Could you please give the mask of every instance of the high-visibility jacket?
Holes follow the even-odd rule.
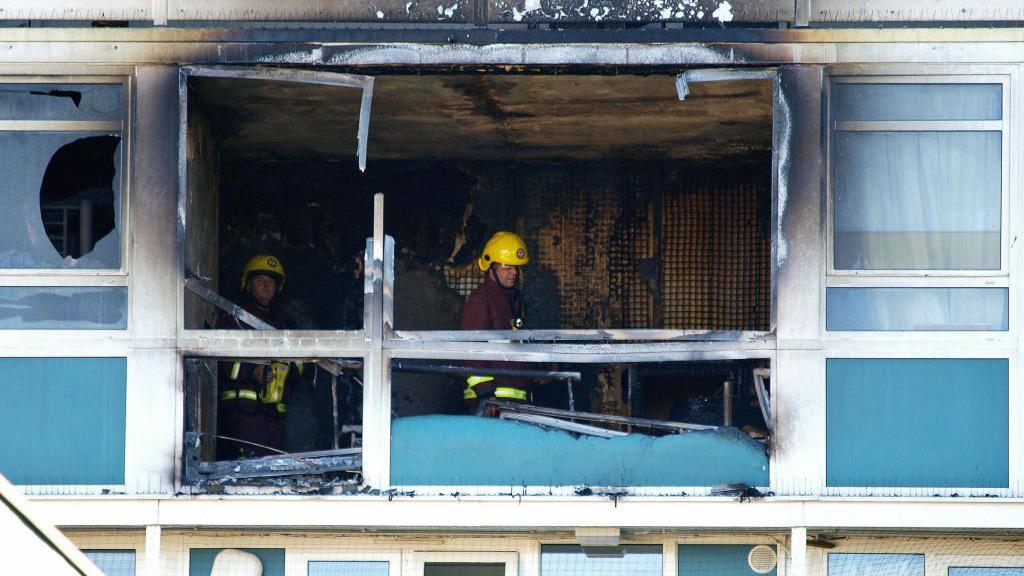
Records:
[[[463,307],[460,326],[464,330],[504,330],[517,329],[522,326],[521,313],[521,297],[518,291],[502,288],[488,271],[484,281],[471,293]],[[502,376],[496,377],[487,375],[486,368],[495,367],[510,369],[528,369],[529,364],[514,362],[497,363],[486,361],[465,361],[463,365],[481,368],[480,374],[467,377],[463,398],[469,400],[493,395],[497,398],[527,401],[532,383],[530,379]]]
[[[218,460],[267,455],[275,452],[260,447],[256,444],[280,450],[284,448],[284,427],[288,395],[287,390],[301,375],[299,366],[286,360],[269,360],[258,362],[236,361],[219,362],[217,434],[221,436],[217,442]],[[294,328],[293,323],[280,309],[263,307],[249,298],[241,307],[279,329]],[[232,316],[225,314],[218,319],[217,327],[221,329],[248,329],[247,325],[238,321]],[[263,364],[263,379],[257,379],[254,372]],[[243,442],[236,442],[226,438],[237,438]]]

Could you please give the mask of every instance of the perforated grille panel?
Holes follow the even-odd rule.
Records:
[[[767,195],[766,182],[752,174],[728,175],[687,172],[679,174],[676,181],[667,183],[663,204],[662,281],[663,294],[662,307],[663,327],[681,329],[751,330],[768,328],[770,308],[770,241],[766,224],[759,221],[759,199]],[[768,218],[767,210],[762,210],[761,218]]]
[[[594,171],[575,168],[545,167],[523,172],[517,180],[514,205],[518,208],[506,224],[523,235],[531,251],[531,262],[526,269],[527,325],[531,328],[591,329],[602,328],[653,328],[707,330],[768,330],[770,318],[770,171],[765,167],[716,171],[689,168],[642,168]],[[448,266],[444,270],[447,285],[465,298],[483,278],[475,265]]]

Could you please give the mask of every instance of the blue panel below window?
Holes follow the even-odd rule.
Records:
[[[826,481],[828,486],[876,487],[1008,487],[1008,361],[1004,359],[828,359],[826,371]]]
[[[680,545],[678,551],[678,576],[760,576],[752,570],[748,562],[748,556],[754,545]],[[764,576],[775,576],[777,570],[773,569]]]
[[[863,288],[827,288],[827,331],[1008,331],[1008,288],[897,288],[867,287]]]
[[[467,416],[432,415],[398,418],[392,422],[391,472],[393,485],[492,486],[710,486],[718,484],[743,483],[752,486],[768,486],[769,464],[764,445],[733,428],[654,437],[637,434],[616,438],[575,437],[563,431],[545,430],[533,425],[505,420]]]
[[[0,438],[9,439],[0,443],[0,471],[12,482],[25,485],[38,484],[88,485],[124,483],[126,360],[122,358],[0,358],[0,371],[4,380],[4,398],[0,405]]]
[[[135,576],[136,572],[135,570],[136,554],[134,550],[83,550],[83,552],[88,559],[93,562],[105,576]]]
[[[285,576],[285,549],[269,548],[239,548],[237,549],[256,555],[262,563],[263,571],[262,576]],[[189,553],[189,576],[210,576],[216,557],[225,548],[190,548]]]
[[[127,288],[119,287],[0,287],[0,329],[72,330],[95,329],[122,330],[127,328]]]
[[[577,545],[542,545],[541,550],[541,576],[572,576],[589,575],[612,576],[663,576],[662,557],[662,545],[624,545],[612,550],[602,548],[599,554],[588,554],[585,549]]]
[[[828,571],[827,576],[925,576],[925,555],[911,554],[841,553],[829,553],[828,558]]]

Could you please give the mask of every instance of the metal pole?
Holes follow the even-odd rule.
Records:
[[[575,406],[573,390],[573,381],[570,379],[566,379],[567,390],[568,396],[568,410],[571,412],[575,412]]]
[[[93,203],[91,199],[84,198],[80,200],[79,211],[79,257],[83,256],[93,249],[93,232],[94,220]]]
[[[412,372],[436,374],[467,375],[485,374],[491,376],[523,377],[532,378],[579,381],[581,380],[581,373],[569,371],[554,371],[473,367],[463,366],[410,363],[395,359],[392,364],[392,371]]]
[[[339,446],[338,438],[339,434],[339,420],[338,407],[337,384],[337,375],[331,373],[332,408],[333,435],[332,440],[333,448],[338,450]]]
[[[726,379],[723,383],[723,426],[731,426],[733,421],[732,390],[732,382]]]

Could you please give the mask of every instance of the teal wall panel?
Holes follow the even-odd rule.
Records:
[[[750,569],[748,562],[748,555],[753,546],[745,544],[737,545],[720,545],[699,544],[695,545],[680,545],[678,549],[678,576],[762,576]],[[773,569],[763,576],[775,576],[777,570]]]
[[[828,486],[871,487],[1008,487],[1008,361],[1004,359],[828,359],[826,371],[826,481]]]
[[[261,560],[263,567],[263,576],[285,576],[285,549],[271,548],[238,548],[240,550],[254,554]],[[215,558],[225,548],[190,548],[189,553],[189,576],[210,576]]]
[[[467,416],[434,415],[399,418],[392,422],[391,470],[394,485],[493,486],[525,485],[538,486],[709,486],[718,484],[743,483],[753,486],[767,486],[769,479],[769,462],[764,445],[733,428],[685,433],[657,438],[636,434],[610,439],[583,436],[578,438],[562,431],[546,430],[534,425],[505,420]]]
[[[0,472],[16,484],[124,484],[126,360],[122,358],[0,358],[0,372],[3,376],[4,400],[0,404],[0,437],[9,440],[0,443]]]

